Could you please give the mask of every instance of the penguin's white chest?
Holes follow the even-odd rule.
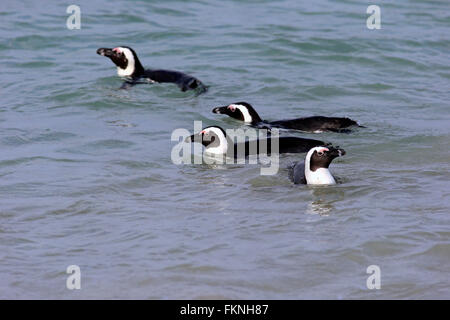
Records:
[[[117,72],[118,76],[123,77],[128,77],[132,75],[134,71],[134,67],[129,66],[128,65],[126,69],[124,69],[117,67]]]
[[[227,152],[227,145],[225,144],[220,144],[219,146],[215,147],[210,147],[205,149],[205,153],[212,155],[225,155]]]
[[[314,185],[331,185],[336,184],[336,182],[334,178],[330,172],[327,168],[319,168],[313,172],[311,171],[305,173],[307,184]]]

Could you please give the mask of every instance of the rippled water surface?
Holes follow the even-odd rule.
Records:
[[[366,29],[366,10],[371,1],[180,1],[77,1],[81,9],[81,30],[66,29],[68,2],[2,1],[0,17],[0,298],[158,298],[262,298],[391,299],[450,298],[449,138],[450,98],[450,9],[448,1],[381,1],[381,30]],[[317,188],[291,185],[285,168],[305,155],[281,155],[279,173],[273,176],[261,176],[259,165],[236,165],[217,169],[202,165],[176,165],[171,162],[172,130],[182,127],[192,131],[194,119],[228,128],[244,127],[237,120],[210,113],[213,106],[244,100],[252,103],[264,119],[272,120],[311,115],[349,116],[368,128],[349,134],[313,134],[289,132],[283,133],[325,140],[341,146],[348,154],[334,162],[331,169],[342,182],[336,186]],[[121,83],[111,62],[95,54],[97,48],[129,45],[137,51],[144,66],[181,70],[196,76],[211,88],[206,94],[181,93],[174,85],[140,85],[128,90],[118,90]],[[81,290],[66,289],[66,267],[74,264],[81,267]],[[378,265],[381,270],[381,290],[369,290],[366,286],[368,265]]]

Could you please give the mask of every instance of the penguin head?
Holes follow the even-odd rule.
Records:
[[[345,155],[345,150],[341,149],[338,147],[324,146],[311,148],[306,156],[305,161],[305,178],[307,184],[318,185],[329,185],[337,183],[334,178],[328,169],[331,162],[337,157]]]
[[[309,160],[309,170],[313,172],[320,168],[329,168],[330,163],[336,158],[345,155],[345,150],[338,147],[315,147],[310,150],[306,156],[306,160]]]
[[[120,46],[113,48],[100,48],[97,50],[97,54],[110,58],[117,67],[117,71],[119,76],[131,77],[136,76],[143,72],[143,68],[135,52],[132,48],[124,46]]]
[[[243,121],[246,123],[254,124],[258,123],[262,121],[258,114],[250,104],[246,102],[236,102],[226,106],[222,106],[213,108],[212,112],[219,114],[225,114],[229,116],[238,120]]]
[[[221,154],[227,154],[228,143],[226,134],[225,130],[220,127],[216,126],[210,126],[202,129],[201,131],[186,138],[185,142],[197,142],[202,144],[206,147],[206,151],[210,153]]]

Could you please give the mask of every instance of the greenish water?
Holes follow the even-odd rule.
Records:
[[[450,298],[449,164],[450,76],[449,1],[324,1],[305,2],[293,1],[81,1],[81,30],[66,29],[68,2],[3,1],[0,16],[0,225],[0,298],[159,298],[382,299]],[[261,177],[258,165],[234,165],[220,170],[201,165],[174,165],[171,161],[171,132],[179,127],[192,130],[194,121],[235,129],[243,124],[211,113],[212,107],[242,100],[252,103],[264,119],[273,120],[312,115],[349,116],[368,128],[351,134],[289,134],[329,141],[344,148],[348,154],[334,162],[331,170],[343,183],[322,189],[291,185],[285,168],[305,155],[281,155],[279,174]],[[127,45],[135,48],[144,66],[180,70],[196,76],[211,88],[206,94],[181,93],[174,85],[141,85],[128,90],[118,90],[121,83],[111,62],[95,54],[97,48]],[[366,29],[366,7],[371,4],[381,5],[381,30]],[[74,264],[81,267],[81,290],[66,289],[66,267]],[[368,265],[378,265],[381,270],[381,290],[369,290],[366,286]]]

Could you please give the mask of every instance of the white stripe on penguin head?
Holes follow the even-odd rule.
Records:
[[[214,154],[225,154],[227,153],[228,145],[227,139],[222,130],[216,127],[209,127],[202,130],[203,133],[214,133],[217,137],[219,141],[218,146],[212,147],[208,147],[206,148],[206,152]]]
[[[130,49],[121,47],[118,47],[113,49],[114,51],[121,52],[125,55],[126,59],[128,60],[127,67],[124,69],[117,67],[117,71],[119,76],[130,76],[134,73],[135,69],[135,61],[134,56]]]
[[[244,122],[246,123],[250,123],[253,121],[252,117],[249,113],[248,109],[244,105],[238,104],[232,104],[227,107],[233,110],[233,108],[240,110],[244,117]]]

